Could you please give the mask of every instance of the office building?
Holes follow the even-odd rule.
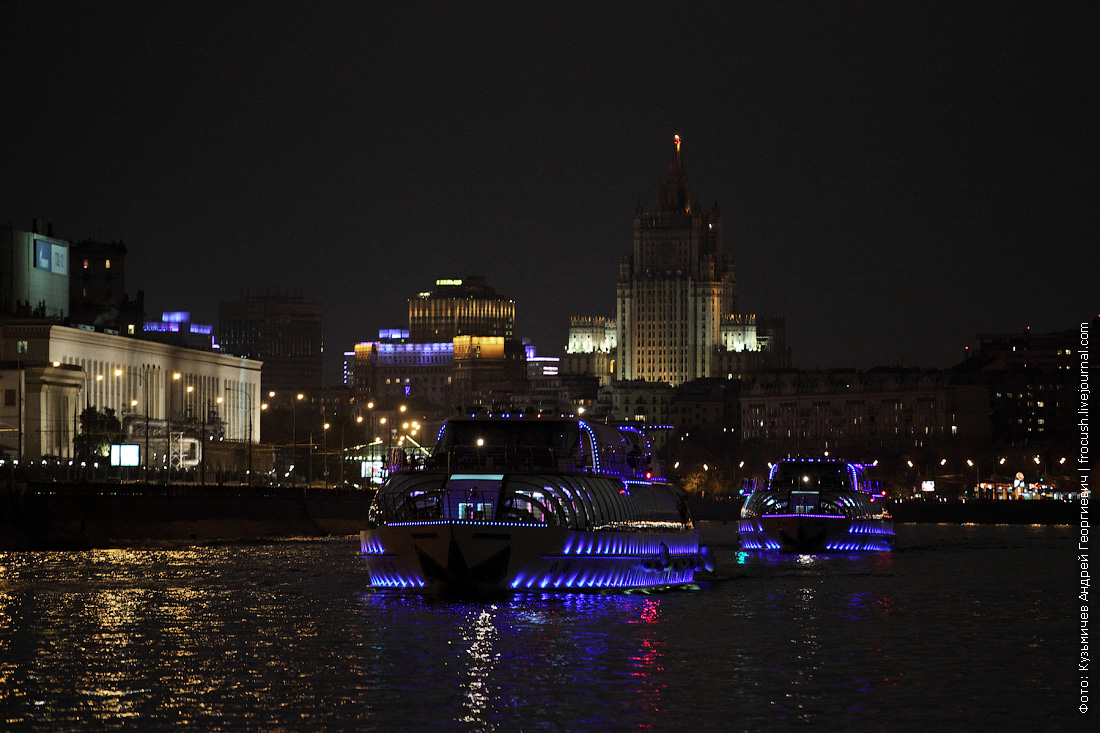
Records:
[[[19,230],[10,225],[0,225],[0,315],[23,317],[48,318],[59,321],[66,319],[69,313],[70,243],[52,236],[52,227],[47,226],[47,234],[40,234],[37,219],[29,231]]]
[[[442,279],[436,281],[434,290],[420,293],[408,302],[410,340],[417,343],[433,343],[448,342],[459,336],[491,336],[512,339],[514,334],[515,302],[497,294],[483,276],[469,276],[462,279]]]
[[[319,395],[323,385],[323,306],[319,303],[305,301],[300,291],[287,294],[276,290],[246,292],[237,300],[220,303],[218,340],[223,352],[263,362],[263,391],[274,391],[279,395],[302,393]]]

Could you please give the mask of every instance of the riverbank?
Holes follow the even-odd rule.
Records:
[[[202,544],[294,536],[315,537],[358,534],[365,527],[372,491],[268,487],[125,484],[11,484],[0,486],[0,550],[84,549],[161,544]]]
[[[1051,500],[983,500],[975,501],[889,501],[885,504],[896,523],[1055,524],[1071,524],[1077,521],[1078,506],[1071,502]],[[739,518],[742,501],[740,497],[714,499],[694,497],[688,497],[687,502],[695,519],[702,520],[732,521]]]
[[[366,525],[372,492],[356,490],[279,487],[80,483],[10,483],[0,484],[0,551],[104,548],[173,544],[203,544],[247,541],[283,537],[317,537],[358,534]],[[895,523],[1020,524],[1071,524],[1077,521],[1077,505],[1064,501],[1019,500],[954,502],[924,501],[887,502]],[[717,499],[686,497],[695,520],[731,522],[740,517],[741,497]]]

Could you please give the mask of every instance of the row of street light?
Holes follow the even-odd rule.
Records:
[[[150,429],[151,411],[150,386],[147,373],[134,370],[126,372],[121,368],[115,368],[112,375],[117,379],[127,376],[140,380],[142,387],[142,400],[135,399],[131,390],[131,396],[127,403],[131,414],[135,414],[141,406],[144,425],[144,448],[142,458],[143,477],[147,481],[150,458]],[[172,431],[172,416],[175,409],[175,397],[177,390],[189,395],[195,394],[195,384],[178,385],[183,376],[180,372],[171,372],[171,380],[167,385],[168,400],[165,424],[166,465],[170,471],[178,467],[175,463],[176,453]],[[253,410],[252,395],[244,389],[231,385],[225,385],[226,392],[238,392],[243,396],[248,416],[246,440],[248,444],[248,475],[250,485],[252,480]],[[102,385],[107,378],[101,374],[87,374],[80,386],[85,392],[85,410],[91,406],[91,385],[93,380],[98,385]],[[200,465],[205,481],[205,455],[207,411],[204,407],[202,417],[202,430],[201,435],[203,446],[200,456]],[[207,405],[216,409],[225,403],[225,397],[218,395]],[[267,403],[261,403],[261,410],[267,409]],[[54,366],[60,366],[60,362],[54,362]],[[179,448],[182,453],[182,444]]]

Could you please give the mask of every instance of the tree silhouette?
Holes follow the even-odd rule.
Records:
[[[78,459],[88,461],[100,457],[109,456],[110,444],[123,442],[122,425],[112,408],[105,408],[102,412],[94,407],[88,407],[79,415],[80,433],[74,439],[74,447]]]

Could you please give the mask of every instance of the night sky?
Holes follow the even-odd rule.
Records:
[[[330,381],[340,353],[384,327],[407,326],[407,299],[440,279],[479,274],[517,303],[517,336],[531,339],[545,356],[562,353],[570,315],[614,315],[619,260],[630,251],[636,202],[652,211],[679,133],[693,197],[706,208],[718,201],[740,285],[740,311],[785,316],[795,364],[802,367],[947,366],[982,332],[1067,329],[1096,315],[1098,164],[1095,156],[1097,76],[1094,3],[761,2],[410,4],[402,3],[6,3],[0,11],[0,220],[27,230],[35,217],[61,238],[123,240],[129,249],[127,290],[145,290],[147,311],[191,310],[195,321],[217,324],[217,301],[236,298],[244,288],[281,288],[324,303]]]

